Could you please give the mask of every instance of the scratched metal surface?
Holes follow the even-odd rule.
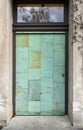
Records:
[[[15,97],[16,103],[16,115],[64,115],[65,111],[65,34],[55,33],[42,33],[38,34],[34,33],[17,33],[16,36],[16,99]]]

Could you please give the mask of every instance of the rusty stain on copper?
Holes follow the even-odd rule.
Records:
[[[22,93],[24,91],[20,89],[21,90],[16,90],[17,93]]]
[[[30,51],[30,56],[29,67],[32,68],[40,68],[41,64],[40,66],[40,52],[38,51]]]
[[[29,40],[27,35],[17,35],[16,39],[17,37],[16,42],[17,40],[16,46],[19,47],[28,47],[29,45]]]

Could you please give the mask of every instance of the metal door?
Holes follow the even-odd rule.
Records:
[[[16,33],[16,88],[15,109],[16,115],[64,115],[65,113],[65,33],[63,32],[37,32],[24,32],[19,33]]]

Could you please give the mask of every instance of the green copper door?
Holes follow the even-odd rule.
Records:
[[[15,107],[16,115],[64,115],[65,113],[65,33],[63,32],[47,32],[49,33],[43,32],[30,32],[24,33],[26,32],[22,32],[20,33],[16,33],[16,95],[15,100],[16,104]]]

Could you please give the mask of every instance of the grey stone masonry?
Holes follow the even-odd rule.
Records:
[[[70,119],[72,125],[73,123],[73,126],[79,128],[83,128],[83,0],[69,0],[69,31],[68,38],[69,36],[68,48],[68,52],[69,52],[68,56],[69,61],[68,62],[68,87],[68,116]],[[12,95],[13,85],[13,77],[12,79],[13,71],[13,58],[12,54],[13,48],[12,26],[13,22],[13,12],[12,14],[13,7],[12,0],[0,0],[0,124],[3,125],[7,125],[10,121],[13,115],[13,98],[12,100],[13,94]],[[55,129],[57,125],[57,129],[56,130],[60,129],[62,127],[58,127],[61,125],[59,122],[54,121],[54,123],[49,125],[50,124],[46,124],[46,119],[44,119],[39,122],[38,118],[36,122],[35,122],[30,118],[29,123],[33,123],[31,125],[27,126],[28,125],[26,121],[26,119],[20,120],[20,117],[19,119],[17,122],[17,123],[12,124],[14,119],[11,121],[10,125],[6,128],[4,128],[4,130],[8,130],[9,129],[14,130],[18,128],[18,130],[23,128],[30,127],[30,129],[28,128],[29,130],[33,128],[37,130],[36,128],[40,128],[40,130],[44,128],[41,124],[45,123],[44,124],[45,126],[48,130],[53,128],[54,129]],[[70,128],[67,127],[69,126],[63,128],[63,129],[67,128],[67,130],[70,129]],[[22,122],[24,121],[24,126],[22,126]],[[64,120],[62,125],[63,126],[64,126]],[[39,127],[35,127],[38,125],[40,125]],[[53,117],[50,119],[53,120]],[[61,117],[60,118],[63,120]],[[73,129],[72,127],[71,128],[72,129]]]

